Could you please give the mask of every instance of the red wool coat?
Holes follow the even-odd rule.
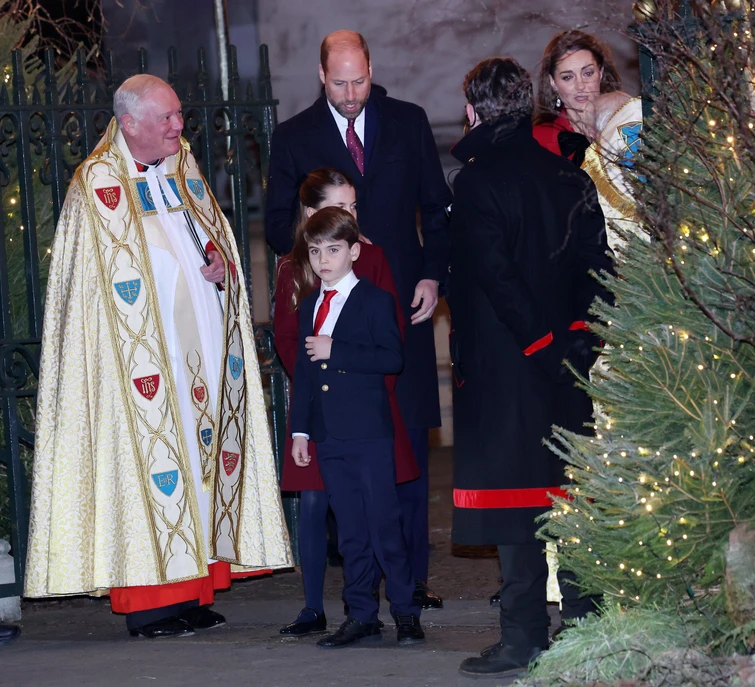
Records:
[[[290,256],[286,256],[279,261],[276,284],[274,317],[273,322],[275,347],[284,367],[291,377],[295,366],[298,342],[299,312],[291,309],[291,299],[293,292],[293,282]],[[405,425],[395,396],[396,374],[385,377],[394,427],[394,447],[397,483],[408,482],[420,476]],[[396,300],[398,323],[403,337],[405,329],[405,322],[398,298],[395,284],[387,261],[381,248],[375,245],[362,243],[360,256],[354,264],[354,271],[357,277],[369,279],[373,284],[392,294]],[[287,425],[287,432],[281,486],[282,491],[324,490],[324,486],[320,475],[314,442],[309,442],[310,465],[304,468],[298,467],[292,457],[292,439]],[[319,279],[315,288],[320,287]]]

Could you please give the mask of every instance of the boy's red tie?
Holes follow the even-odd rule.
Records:
[[[330,302],[337,292],[337,289],[332,289],[323,291],[324,298],[318,309],[315,320],[313,332],[314,336],[318,336],[319,332],[325,321],[330,311]]]

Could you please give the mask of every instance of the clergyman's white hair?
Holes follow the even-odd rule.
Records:
[[[139,74],[126,79],[116,92],[114,96],[113,108],[118,124],[121,125],[123,115],[128,114],[138,118],[141,113],[142,101],[153,91],[164,86],[171,87],[166,82],[158,77],[146,74]]]

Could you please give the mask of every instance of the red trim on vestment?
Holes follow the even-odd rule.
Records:
[[[454,506],[459,508],[480,509],[498,509],[521,508],[548,507],[552,506],[553,502],[552,496],[567,498],[567,493],[559,487],[540,487],[538,488],[473,490],[453,489]]]
[[[199,605],[211,605],[214,600],[214,591],[230,587],[232,579],[256,576],[272,573],[272,570],[265,570],[249,572],[231,573],[230,563],[218,561],[208,565],[208,575],[200,578],[162,585],[134,586],[110,589],[111,610],[115,613],[129,613],[153,609],[199,599]]]
[[[551,331],[547,335],[536,341],[525,349],[523,352],[525,356],[529,356],[553,343],[553,336]]]
[[[570,332],[571,331],[584,330],[589,332],[590,330],[585,321],[576,321],[571,323],[569,327]]]

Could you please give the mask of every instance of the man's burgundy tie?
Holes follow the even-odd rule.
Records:
[[[346,145],[357,167],[362,175],[364,174],[364,150],[363,145],[358,135],[355,130],[355,119],[349,119],[346,134]]]
[[[330,302],[337,292],[338,291],[334,289],[323,291],[324,298],[319,307],[316,315],[313,332],[314,336],[318,336],[319,332],[325,321],[330,311]]]

